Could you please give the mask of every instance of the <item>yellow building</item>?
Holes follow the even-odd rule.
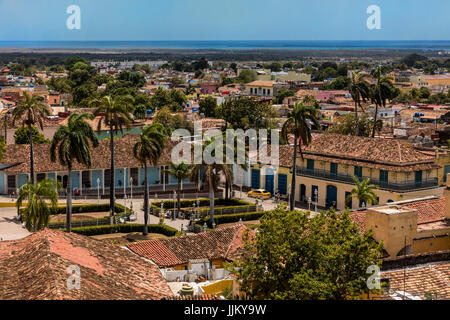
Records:
[[[397,202],[387,205],[375,206],[371,207],[366,210],[360,210],[351,212],[350,216],[359,227],[361,231],[369,230],[370,228],[373,232],[373,238],[378,242],[383,242],[383,247],[389,257],[394,257],[413,254],[413,255],[450,250],[450,183],[444,191],[444,197],[437,197],[433,196],[422,198]]]
[[[259,97],[264,97],[271,98],[275,96],[274,89],[275,82],[273,81],[252,81],[254,82],[247,83],[245,86],[245,90],[246,94]]]
[[[305,201],[309,198],[320,207],[334,207],[340,211],[347,207],[355,209],[368,204],[360,203],[354,198],[346,204],[346,200],[354,186],[352,176],[357,176],[360,180],[370,178],[371,184],[376,184],[379,188],[376,192],[379,204],[383,204],[403,200],[442,194],[442,190],[438,186],[438,170],[440,166],[435,163],[435,157],[420,152],[395,140],[385,139],[379,139],[331,134],[323,134],[313,140],[310,146],[303,148],[304,159],[298,158],[297,163],[296,194],[296,201]]]
[[[259,163],[251,165],[249,177],[250,181],[250,185],[252,189],[264,189],[274,195],[278,192],[283,196],[287,196],[290,192],[292,177],[292,147],[287,145],[281,145],[279,148],[279,166],[273,168],[268,165],[270,164],[263,164]]]

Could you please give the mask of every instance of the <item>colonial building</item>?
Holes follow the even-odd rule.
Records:
[[[309,198],[320,206],[331,207],[341,210],[347,207],[355,209],[367,204],[361,203],[355,198],[346,204],[346,200],[354,186],[352,176],[357,176],[360,180],[370,178],[370,183],[376,185],[380,188],[375,191],[378,196],[378,203],[384,204],[396,201],[419,198],[427,196],[442,195],[442,189],[438,187],[438,166],[435,157],[423,153],[396,140],[359,137],[334,134],[323,134],[314,139],[311,145],[303,148],[303,159],[299,156],[297,162],[296,201],[304,201]]]
[[[92,165],[90,169],[75,161],[71,175],[72,190],[79,190],[80,194],[108,194],[111,181],[110,166],[110,152],[109,141],[103,139],[97,148],[92,148]],[[132,184],[135,191],[142,190],[145,176],[144,169],[139,161],[135,159],[132,153],[133,146],[139,139],[139,135],[128,134],[121,138],[115,140],[115,170],[114,185],[117,193],[128,192]],[[8,145],[3,159],[0,163],[0,194],[17,194],[18,189],[28,181],[30,168],[30,145]],[[35,181],[40,181],[46,178],[51,179],[57,179],[66,188],[68,176],[67,168],[56,162],[50,162],[50,144],[39,144],[34,146]],[[148,167],[147,171],[148,183],[153,190],[165,190],[170,187],[172,189],[176,188],[177,180],[164,171],[168,169],[167,165],[171,158],[173,143],[169,141],[157,165]],[[187,179],[182,183],[185,187],[190,183]]]

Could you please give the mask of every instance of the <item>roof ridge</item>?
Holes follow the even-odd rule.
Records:
[[[397,149],[399,156],[400,162],[403,162],[403,159],[401,149],[400,142],[396,140],[395,141],[397,145]]]
[[[240,229],[245,225],[241,224],[243,225],[239,225],[236,229],[236,231],[234,235],[232,240],[228,245],[228,247],[225,253],[224,257],[227,257],[229,253],[232,248],[235,241],[238,236]]]
[[[48,265],[48,269],[50,273],[51,277],[53,281],[51,282],[53,283],[57,293],[55,298],[61,299],[62,297],[62,293],[59,287],[59,282],[56,277],[53,270],[52,257],[50,245],[50,241],[48,237],[49,232],[51,232],[50,229],[45,228],[42,232],[43,236],[41,238],[44,242],[47,248],[47,252],[46,254]],[[29,244],[33,245],[34,241]],[[28,243],[24,248],[29,245]]]

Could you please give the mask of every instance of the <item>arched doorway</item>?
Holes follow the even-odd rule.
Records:
[[[63,188],[67,188],[68,179],[68,175],[64,175],[63,178],[62,186]]]
[[[328,208],[332,207],[336,208],[337,204],[337,189],[336,187],[332,185],[328,185],[327,187],[326,200],[326,207]]]
[[[300,186],[300,201],[306,201],[306,185],[302,184]]]

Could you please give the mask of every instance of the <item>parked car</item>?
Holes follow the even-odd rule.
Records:
[[[271,193],[263,189],[255,189],[257,190],[252,190],[247,193],[249,197],[252,197],[260,199],[270,199],[271,197]]]

